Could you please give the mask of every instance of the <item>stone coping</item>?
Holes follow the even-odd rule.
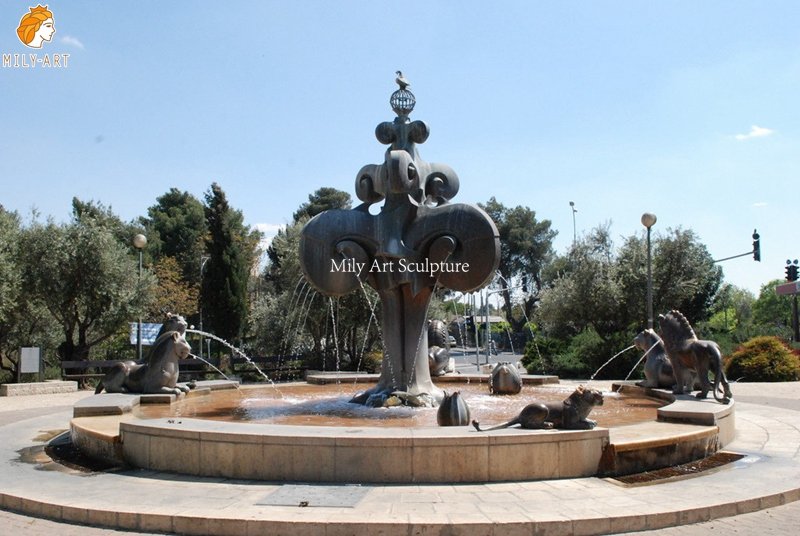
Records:
[[[8,383],[0,385],[0,396],[20,396],[76,392],[78,389],[77,381],[72,381],[51,380],[43,382],[15,383]]]
[[[728,448],[748,456],[729,467],[695,477],[636,487],[623,486],[603,477],[481,484],[419,485],[367,485],[362,499],[351,507],[316,507],[312,500],[308,507],[266,505],[267,498],[290,484],[175,475],[171,473],[136,470],[97,474],[90,478],[64,472],[37,470],[35,465],[19,463],[17,451],[31,445],[41,430],[58,428],[70,418],[63,412],[0,427],[4,440],[0,445],[0,507],[38,517],[135,531],[241,535],[262,534],[352,536],[372,535],[445,534],[527,535],[600,534],[657,529],[737,515],[800,500],[800,412],[750,404],[738,404],[739,436]],[[311,485],[315,493],[338,494],[346,485]]]

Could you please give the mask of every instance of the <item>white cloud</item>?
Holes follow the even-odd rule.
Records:
[[[79,49],[84,50],[85,48],[84,44],[78,39],[70,35],[66,35],[61,38],[61,42],[67,45],[69,45]]]
[[[742,141],[754,138],[766,137],[774,133],[774,130],[768,128],[760,127],[756,125],[752,125],[750,131],[746,134],[738,134],[734,136],[736,140]]]
[[[281,228],[285,228],[286,224],[258,223],[253,226],[258,230],[263,233],[263,237],[259,245],[264,251],[270,245],[272,240]]]
[[[753,204],[753,207],[760,208],[767,207],[769,203],[765,202],[761,201],[762,202],[757,202]]]

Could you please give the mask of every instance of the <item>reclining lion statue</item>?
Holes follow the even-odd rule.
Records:
[[[477,431],[487,431],[510,427],[518,424],[523,429],[547,429],[582,430],[594,429],[598,422],[587,418],[594,406],[603,405],[603,396],[601,392],[584,386],[579,386],[568,398],[559,403],[549,402],[534,402],[525,407],[517,417],[505,423],[488,428],[482,429],[477,421],[473,420],[472,423]]]
[[[687,386],[692,385],[691,371],[695,372],[700,383],[700,392],[696,394],[697,398],[704,399],[712,388],[709,379],[709,371],[714,373],[713,397],[719,402],[725,404],[729,403],[732,396],[729,384],[725,376],[722,363],[722,356],[719,346],[715,342],[708,340],[699,340],[688,321],[683,314],[675,309],[664,315],[659,315],[659,325],[666,352],[671,361],[676,382],[673,388],[673,394],[683,394],[692,391]]]
[[[102,379],[95,390],[95,394],[99,394],[104,389],[109,393],[173,394],[178,395],[189,391],[189,387],[177,385],[179,369],[178,360],[189,356],[191,348],[183,336],[187,326],[186,322],[181,316],[168,314],[156,340],[149,353],[145,362],[123,361],[114,366]]]

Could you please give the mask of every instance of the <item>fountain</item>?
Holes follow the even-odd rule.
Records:
[[[76,405],[70,431],[75,444],[86,453],[143,468],[191,475],[276,481],[365,483],[494,482],[612,475],[663,466],[703,457],[733,439],[732,405],[697,403],[689,410],[669,404],[684,395],[661,394],[626,385],[622,393],[640,389],[633,404],[653,410],[641,422],[620,421],[597,415],[597,428],[582,413],[562,430],[522,430],[512,428],[481,433],[468,426],[469,417],[494,422],[505,422],[525,406],[534,405],[537,428],[542,407],[561,408],[574,386],[531,388],[531,384],[559,383],[556,377],[523,375],[502,389],[499,377],[492,386],[499,392],[523,391],[503,397],[487,395],[488,374],[437,375],[436,383],[453,385],[450,398],[432,380],[429,360],[427,310],[437,285],[464,292],[480,288],[492,279],[499,261],[500,246],[496,227],[484,211],[470,205],[449,203],[459,189],[457,174],[447,165],[425,163],[416,147],[430,135],[426,123],[408,119],[416,101],[407,87],[400,87],[389,99],[397,118],[377,125],[376,136],[387,148],[382,165],[366,165],[357,173],[356,192],[363,203],[352,210],[328,210],[311,219],[302,231],[299,256],[306,279],[319,292],[332,298],[370,286],[380,295],[384,356],[380,375],[349,374],[354,383],[342,383],[346,375],[335,372],[334,401],[319,401],[326,386],[299,384],[257,393],[249,385],[227,398],[222,390],[237,386],[231,381],[201,382],[187,395],[152,396],[115,393],[93,397]],[[619,407],[621,413],[633,413],[625,404],[627,394],[608,393],[602,411]],[[279,420],[239,420],[254,411],[246,405],[261,407],[261,414],[283,414]],[[353,396],[355,382],[376,382],[374,386]],[[166,412],[138,405],[169,401]],[[652,456],[653,445],[670,445],[668,454]],[[332,421],[315,419],[329,410],[332,403],[337,414]],[[664,398],[656,409],[652,398],[641,399],[642,394]],[[381,210],[374,215],[369,208],[383,200]],[[508,404],[492,414],[491,406],[503,403]],[[307,381],[325,383],[325,375]],[[235,418],[219,421],[220,412]],[[440,416],[434,408],[444,403]]]
[[[500,260],[500,246],[497,228],[486,213],[475,206],[449,203],[459,190],[457,174],[447,165],[426,163],[416,148],[429,137],[429,128],[423,121],[408,119],[415,105],[414,95],[402,84],[389,100],[397,116],[393,122],[383,122],[376,127],[376,138],[387,146],[383,165],[365,165],[356,176],[356,193],[362,204],[351,210],[329,210],[318,215],[308,222],[302,232],[300,247],[301,266],[306,277],[319,292],[331,296],[341,296],[357,289],[364,282],[377,290],[381,300],[381,321],[385,350],[380,379],[376,386],[356,396],[353,401],[370,406],[382,406],[391,394],[399,391],[428,406],[437,406],[443,398],[443,391],[433,384],[429,371],[426,332],[427,310],[436,285],[464,292],[479,289],[492,279]],[[370,206],[384,202],[377,216],[370,213]]]

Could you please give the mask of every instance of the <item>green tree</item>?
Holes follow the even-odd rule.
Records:
[[[491,217],[498,229],[501,247],[501,257],[498,271],[501,276],[500,285],[504,290],[503,295],[506,318],[513,326],[514,331],[520,331],[532,313],[544,284],[543,275],[544,268],[554,255],[552,242],[557,233],[551,229],[551,222],[547,220],[537,221],[535,211],[523,206],[508,208],[493,197],[487,203],[478,205]],[[515,319],[510,287],[515,286],[510,282],[526,283],[528,291],[522,305],[523,314]]]
[[[704,244],[700,243],[693,230],[668,229],[663,233],[656,233],[652,240],[653,305],[655,315],[674,309],[680,310],[690,321],[696,323],[707,319],[712,313],[712,306],[722,280],[722,269],[713,263],[713,259]],[[646,234],[627,237],[616,258],[618,268],[617,281],[621,287],[623,306],[631,314],[626,322],[643,326],[647,318],[646,303],[647,274],[646,267]]]
[[[37,346],[45,350],[45,357],[57,344],[54,335],[53,324],[46,310],[42,309],[41,302],[26,289],[24,282],[24,267],[20,261],[21,250],[24,246],[23,237],[25,233],[17,214],[6,210],[0,205],[0,369],[8,372],[11,379],[16,378],[19,365],[19,348],[29,346]]]
[[[196,315],[198,307],[199,288],[186,282],[182,277],[178,262],[174,257],[162,256],[152,266],[152,271],[157,281],[154,291],[153,300],[147,312],[148,318],[154,319],[163,318],[168,311],[186,316]]]
[[[192,195],[172,187],[169,191],[156,199],[156,204],[148,208],[148,216],[140,221],[145,226],[148,242],[148,250],[156,262],[163,257],[173,257],[181,270],[182,280],[188,284],[199,288],[201,276],[201,259],[205,252],[205,240],[207,233],[205,210],[202,203]]]
[[[137,275],[138,265],[131,248],[122,244],[115,234],[115,227],[107,219],[76,211],[70,223],[58,225],[52,222],[45,224],[34,223],[26,230],[22,239],[25,244],[20,257],[25,269],[24,285],[29,292],[38,297],[60,328],[62,340],[57,353],[62,360],[88,360],[91,348],[117,334],[125,323],[139,316],[145,309],[155,281],[151,274],[145,272],[140,279]]]
[[[350,209],[352,201],[349,193],[330,187],[323,187],[308,196],[308,202],[302,204],[293,215],[293,221],[298,222],[303,219],[307,220],[326,210],[335,209]]]
[[[546,336],[559,340],[561,344],[547,345],[553,348],[576,347],[571,343],[574,337],[581,335],[580,352],[550,357],[555,362],[562,358],[574,365],[575,357],[580,353],[593,370],[618,351],[629,345],[636,332],[646,325],[646,243],[642,236],[628,237],[618,252],[613,245],[607,224],[597,228],[576,242],[565,256],[554,261],[559,270],[550,272],[554,278],[547,289],[543,291],[537,317]],[[653,245],[654,314],[677,308],[695,323],[710,317],[714,297],[720,285],[722,274],[705,247],[691,231],[668,229],[664,235],[656,235]],[[607,376],[626,374],[631,358],[626,357],[604,369]]]
[[[238,340],[242,337],[248,312],[248,289],[250,272],[257,259],[257,245],[261,234],[244,226],[242,213],[230,207],[224,192],[217,183],[213,183],[210,190],[205,197],[205,215],[209,233],[205,243],[209,258],[203,274],[201,298],[204,318],[212,332],[221,337],[230,341]]]
[[[753,305],[753,321],[758,332],[763,335],[772,335],[787,338],[791,336],[792,296],[781,296],[777,295],[775,288],[786,281],[780,280],[772,280],[761,287],[759,295]]]

